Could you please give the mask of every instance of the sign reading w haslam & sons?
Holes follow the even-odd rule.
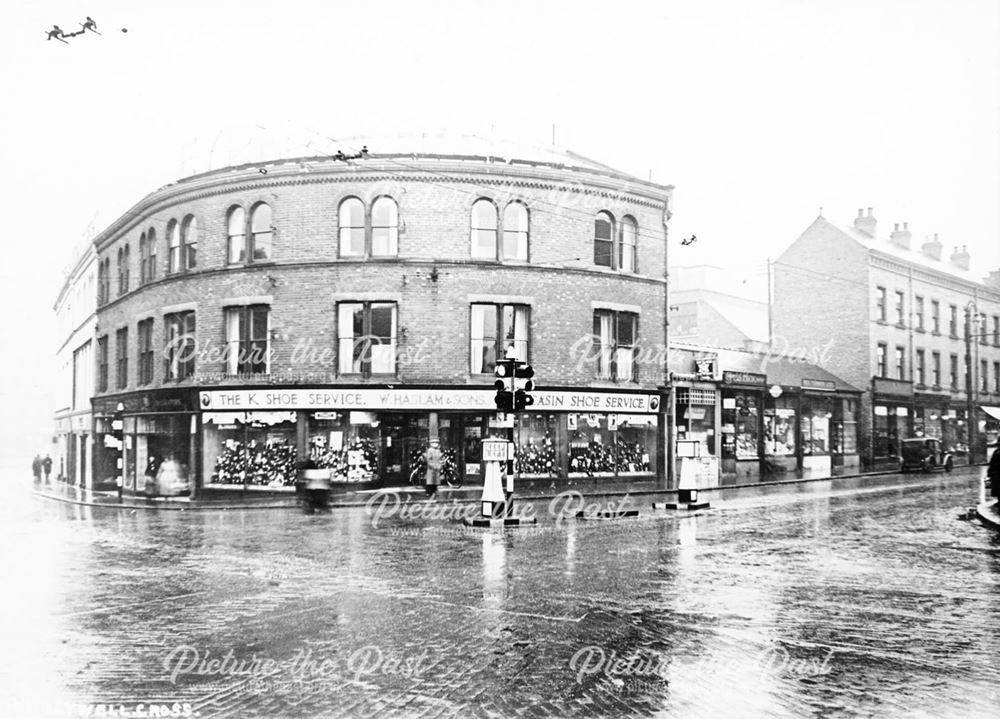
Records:
[[[325,388],[321,389],[252,389],[204,391],[199,394],[200,409],[207,411],[305,410],[323,411],[339,409],[444,410],[495,411],[495,389],[462,389],[354,389]],[[535,401],[528,411],[535,410],[582,412],[647,413],[656,412],[659,407],[659,399],[654,395],[594,392],[536,391],[532,392]]]

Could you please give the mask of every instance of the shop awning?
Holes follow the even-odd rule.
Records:
[[[1000,420],[1000,407],[996,406],[980,406],[981,409],[989,416],[995,419]]]

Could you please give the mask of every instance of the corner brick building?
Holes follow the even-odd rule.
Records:
[[[95,238],[98,306],[94,336],[94,478],[99,486],[123,474],[125,491],[141,493],[165,474],[194,488],[289,486],[297,463],[307,458],[332,469],[335,480],[351,484],[406,484],[411,468],[431,437],[437,437],[460,474],[471,483],[481,478],[480,440],[505,434],[494,411],[494,362],[511,349],[536,371],[535,403],[518,421],[518,459],[521,478],[663,477],[666,429],[661,400],[665,381],[664,338],[666,231],[672,188],[643,181],[570,152],[466,145],[455,151],[381,147],[344,156],[306,157],[231,167],[192,176],[152,192]],[[121,419],[122,439],[117,441],[115,418]]]
[[[996,440],[1000,417],[1000,271],[984,279],[970,270],[970,257],[965,248],[955,247],[947,258],[937,234],[916,246],[907,223],[897,224],[888,236],[877,234],[877,221],[871,209],[860,211],[852,226],[841,226],[819,216],[774,264],[773,332],[791,352],[802,353],[857,387],[866,388],[859,416],[859,445],[868,466],[896,466],[900,440],[912,436],[936,437],[959,456],[967,457],[970,450],[970,407],[976,442],[974,461],[984,461],[985,442]]]

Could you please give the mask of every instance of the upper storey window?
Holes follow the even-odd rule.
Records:
[[[246,219],[245,212],[242,207],[237,206],[230,209],[227,220],[227,263],[240,263],[246,261]]]
[[[179,223],[175,220],[170,220],[167,226],[168,248],[168,266],[167,270],[170,275],[181,270],[181,228]]]
[[[154,228],[150,228],[147,232],[143,233],[140,237],[140,284],[145,284],[154,281],[156,277],[156,236]]]
[[[365,204],[358,197],[350,197],[343,200],[339,206],[338,217],[339,253],[341,257],[393,257],[398,255],[398,241],[399,223],[397,203],[391,197],[384,196],[378,198],[372,203],[370,215],[366,210]]]
[[[127,293],[129,289],[129,273],[130,253],[129,246],[126,244],[123,248],[119,248],[117,255],[118,297]]]
[[[271,260],[274,235],[272,208],[267,203],[258,203],[251,208],[248,226],[246,210],[239,206],[232,206],[227,213],[227,263],[232,264]]]
[[[198,224],[196,218],[192,215],[188,215],[184,220],[182,226],[182,241],[183,245],[182,258],[183,269],[194,269],[197,265]]]
[[[528,260],[529,217],[527,208],[521,202],[511,202],[504,208],[502,227],[499,223],[499,214],[496,206],[490,199],[482,198],[473,203],[470,216],[471,232],[470,251],[473,258],[496,260]]]
[[[197,264],[197,254],[198,232],[197,219],[192,215],[187,215],[180,223],[172,219],[167,227],[168,243],[168,273],[172,274],[178,272],[195,268]]]
[[[602,211],[598,213],[595,219],[594,242],[594,263],[601,266],[614,267],[614,220],[610,213]]]
[[[625,216],[617,226],[614,217],[606,211],[601,211],[595,216],[594,235],[594,264],[628,272],[637,272],[637,251],[638,229],[636,221],[631,216]]]

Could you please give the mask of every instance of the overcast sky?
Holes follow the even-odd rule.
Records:
[[[9,315],[1,377],[4,455],[16,438],[51,431],[50,370],[56,342],[51,309],[74,250],[149,192],[184,175],[274,148],[301,148],[296,154],[337,151],[339,138],[419,131],[488,134],[537,145],[555,143],[644,178],[676,186],[671,263],[726,262],[762,277],[765,257],[778,255],[819,213],[848,225],[860,207],[873,207],[883,229],[908,220],[916,242],[936,231],[946,246],[966,244],[980,273],[1000,267],[1000,6],[995,0],[705,0],[646,2],[418,2],[341,3],[329,0],[124,2],[104,0],[31,2],[16,0],[5,7],[6,33],[0,56],[3,83],[2,146],[7,255],[2,267],[3,306]],[[89,13],[103,34],[74,37],[67,46],[44,38],[53,23],[73,32]],[[683,248],[677,242],[693,233],[699,242]]]

